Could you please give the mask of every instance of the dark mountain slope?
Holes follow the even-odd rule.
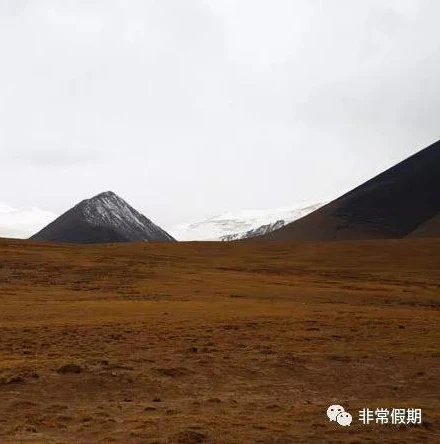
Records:
[[[325,206],[307,216],[258,239],[265,240],[338,240],[388,238],[401,238],[410,234],[417,235],[416,229],[424,224],[440,215],[440,141],[438,141]]]
[[[62,215],[31,238],[37,240],[86,244],[97,243],[127,242],[138,241],[175,241],[171,236],[112,192],[105,192],[94,197],[83,201]]]

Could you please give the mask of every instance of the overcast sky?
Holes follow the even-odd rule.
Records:
[[[163,227],[199,220],[210,215],[247,208],[272,208],[304,201],[317,201],[346,191],[440,138],[439,122],[440,108],[440,30],[438,23],[440,0],[15,0],[0,0],[0,202],[17,207],[36,207],[59,214],[81,200],[105,190],[112,190]]]

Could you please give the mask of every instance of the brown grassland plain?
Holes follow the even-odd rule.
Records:
[[[439,347],[440,267],[440,239],[330,243],[200,243],[130,244],[87,246],[47,245],[24,241],[0,240],[0,443],[63,444],[110,443],[132,444],[199,443],[281,444],[330,442],[339,443],[401,443],[440,442],[440,352]],[[418,426],[363,424],[358,420],[358,411],[363,408],[422,408],[423,424]],[[350,428],[328,422],[326,408],[341,403],[355,418]]]

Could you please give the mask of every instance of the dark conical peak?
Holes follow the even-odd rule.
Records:
[[[149,219],[129,205],[126,201],[111,191],[107,191],[82,201],[62,215],[51,224],[32,237],[36,239],[63,242],[90,243],[140,241],[175,241],[172,237]]]

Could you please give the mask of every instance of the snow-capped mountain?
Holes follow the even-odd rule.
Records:
[[[0,237],[13,238],[20,238],[24,239],[41,229],[57,217],[54,213],[36,208],[14,208],[5,204],[0,204]]]
[[[269,233],[275,230],[283,227],[287,222],[283,220],[279,220],[270,224],[266,224],[254,229],[249,230],[243,233],[238,233],[230,235],[223,236],[219,239],[222,241],[232,241],[236,240],[252,238],[264,235]]]
[[[279,228],[312,212],[324,205],[327,202],[320,202],[318,203],[301,203],[294,206],[268,210],[245,210],[238,212],[232,212],[212,217],[206,220],[196,223],[180,225],[168,230],[178,241],[210,241],[223,240],[227,241],[240,239],[262,235]]]
[[[59,242],[82,243],[99,243],[145,241],[174,241],[173,237],[136,210],[125,201],[114,193],[109,191],[100,194],[90,199],[84,200],[58,218],[42,230],[33,236],[32,239]]]

